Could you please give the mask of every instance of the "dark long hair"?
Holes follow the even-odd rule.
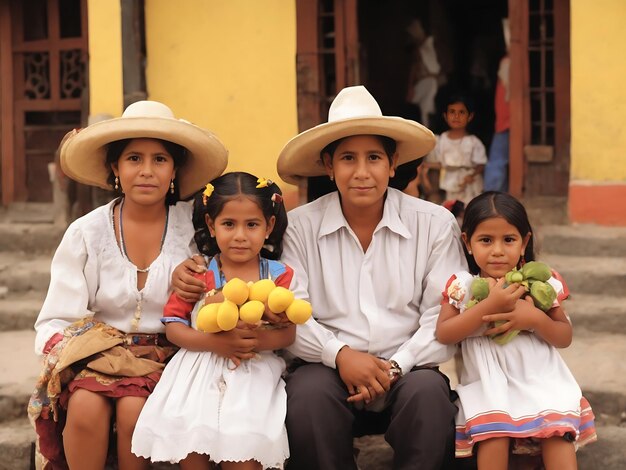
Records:
[[[461,230],[469,241],[480,223],[488,219],[496,217],[502,217],[510,224],[516,227],[523,238],[532,231],[527,213],[523,205],[515,198],[507,193],[493,191],[489,191],[481,194],[470,201],[466,208],[462,225]],[[469,253],[464,243],[463,247],[468,263],[470,272],[474,274],[480,274],[480,268],[477,264],[473,256]],[[524,259],[526,262],[535,260],[533,237],[531,236],[524,253]]]
[[[267,222],[275,215],[275,225],[260,253],[262,257],[274,260],[278,260],[282,254],[282,239],[287,226],[287,215],[282,199],[282,192],[276,183],[267,184],[267,187],[257,188],[257,177],[245,172],[229,172],[211,181],[214,190],[210,197],[206,198],[206,205],[204,204],[202,190],[194,196],[193,222],[195,230],[195,241],[200,252],[209,257],[220,252],[216,239],[210,236],[205,217],[207,214],[213,221],[220,214],[225,204],[241,195],[248,197],[258,204]]]
[[[119,160],[122,153],[132,140],[137,139],[123,139],[108,143],[106,151],[106,166],[109,170],[109,175],[107,179],[108,185],[113,189],[115,185],[115,174],[113,173],[111,165]],[[172,157],[174,161],[174,168],[179,168],[185,164],[187,160],[187,151],[185,147],[169,141],[151,138],[161,143],[165,149]],[[168,190],[165,197],[165,205],[173,205],[180,200],[179,185],[176,176],[173,181],[174,183],[174,194]],[[117,195],[121,195],[124,189],[120,187],[115,191]]]

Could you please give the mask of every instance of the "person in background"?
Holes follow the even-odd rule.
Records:
[[[504,192],[508,191],[509,147],[510,107],[510,85],[509,80],[510,58],[508,53],[500,60],[494,101],[495,113],[495,132],[493,136],[489,151],[489,158],[484,171],[484,191],[499,191]],[[503,19],[503,29],[507,52],[509,47],[510,35],[508,24],[508,19]]]
[[[450,129],[439,136],[434,150],[428,155],[425,165],[426,169],[436,169],[441,171],[440,182],[440,188],[446,191],[446,200],[459,200],[466,204],[472,199],[483,191],[483,171],[487,160],[485,148],[479,138],[468,132],[468,125],[474,118],[472,101],[466,96],[459,94],[449,96],[446,105],[446,109],[443,116]]]

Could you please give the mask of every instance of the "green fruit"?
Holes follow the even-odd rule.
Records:
[[[511,274],[510,278],[513,284],[514,283],[521,283],[524,279],[524,275],[519,271],[515,271]]]
[[[285,312],[288,318],[292,323],[297,324],[303,324],[311,317],[312,313],[312,307],[310,303],[304,300],[300,299],[295,299],[287,308]]]
[[[222,331],[217,322],[217,315],[219,307],[222,303],[211,303],[213,304],[208,304],[202,307],[198,312],[196,320],[196,328],[200,331],[208,333],[213,333]]]
[[[534,261],[530,261],[521,268],[524,278],[541,281],[545,282],[549,280],[552,275],[551,269],[545,263]]]
[[[239,310],[239,316],[241,320],[249,324],[256,324],[261,320],[262,316],[265,311],[265,304],[257,300],[250,300],[242,305]]]
[[[556,292],[552,286],[549,283],[540,281],[534,281],[530,287],[530,294],[536,307],[546,312],[551,309],[554,302],[557,296]]]
[[[510,330],[505,333],[502,333],[490,336],[493,341],[500,345],[506,344],[514,339],[520,332],[520,330]],[[497,321],[494,326],[498,326],[504,323],[504,321]]]
[[[488,296],[489,292],[489,284],[487,279],[479,277],[476,277],[472,282],[470,290],[471,290],[472,298],[478,301],[484,300]]]

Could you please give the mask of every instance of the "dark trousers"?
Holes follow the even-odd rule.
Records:
[[[287,414],[286,421],[291,455],[287,466],[289,470],[323,469],[357,470],[353,449],[353,436],[385,432],[385,438],[394,450],[393,469],[441,470],[454,467],[454,418],[457,410],[450,398],[450,389],[447,379],[435,369],[419,369],[411,371],[396,382],[389,392],[389,407],[380,413],[358,410],[346,401],[348,392],[337,371],[321,364],[304,364],[292,371],[287,377]]]

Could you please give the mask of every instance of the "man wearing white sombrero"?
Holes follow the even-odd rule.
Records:
[[[339,190],[290,212],[282,259],[302,275],[295,290],[296,297],[311,300],[315,317],[299,327],[296,341],[289,351],[299,358],[286,379],[288,396],[287,426],[291,453],[288,469],[356,469],[352,436],[381,431],[394,450],[394,468],[445,469],[453,455],[455,406],[451,402],[448,380],[435,367],[452,356],[454,348],[437,343],[434,335],[442,289],[451,273],[465,266],[458,225],[448,210],[387,187],[397,165],[425,156],[436,144],[432,132],[416,122],[383,115],[377,103],[363,86],[342,89],[331,105],[328,122],[301,133],[286,144],[278,158],[278,172],[285,181],[296,182],[301,178],[327,174]]]

